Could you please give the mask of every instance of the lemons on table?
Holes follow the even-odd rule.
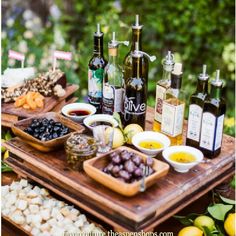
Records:
[[[182,229],[181,230],[178,234],[178,236],[203,236],[203,231],[198,228],[194,226],[189,226],[185,227]]]
[[[214,220],[210,217],[209,216],[201,215],[202,216],[198,216],[194,221],[194,226],[198,227],[198,228],[203,230],[205,228],[203,227],[207,227],[210,231],[213,231],[215,228],[215,224]]]
[[[224,223],[224,228],[228,235],[231,236],[235,236],[236,234],[236,222],[235,224],[236,218],[236,213],[230,213],[227,217]]]
[[[143,129],[140,125],[136,124],[130,124],[126,126],[124,130],[124,136],[125,134],[127,144],[132,144],[132,139],[134,135],[140,132],[143,132]]]
[[[123,134],[122,131],[118,128],[116,128],[108,127],[105,132],[106,137],[109,137],[114,128],[113,139],[113,143],[112,148],[116,148],[121,146],[125,143],[125,139]]]

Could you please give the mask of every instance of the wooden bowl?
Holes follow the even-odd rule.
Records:
[[[138,193],[140,189],[141,181],[136,181],[132,183],[125,183],[120,181],[114,177],[107,174],[102,171],[104,167],[108,165],[109,161],[109,154],[113,152],[118,151],[126,150],[133,153],[138,154],[144,161],[147,157],[147,156],[133,149],[128,147],[122,146],[110,152],[98,157],[93,158],[84,162],[83,164],[84,170],[91,178],[105,186],[118,193],[125,196],[131,197]],[[145,184],[147,188],[156,183],[157,179],[161,178],[167,174],[169,169],[169,165],[163,162],[153,158],[154,162],[153,168],[155,171],[153,174],[145,178]]]
[[[82,133],[85,129],[84,127],[57,113],[53,112],[50,112],[46,113],[22,120],[14,124],[11,128],[14,134],[22,139],[22,140],[36,149],[42,152],[49,152],[53,150],[57,149],[64,145],[64,144],[67,139],[71,134],[71,133],[76,131]],[[70,132],[67,134],[58,138],[47,141],[42,141],[25,132],[24,129],[28,127],[31,123],[33,119],[40,119],[38,118],[43,118],[52,119],[57,122],[59,122],[69,128]]]

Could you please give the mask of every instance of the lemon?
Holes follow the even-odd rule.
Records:
[[[202,231],[198,228],[194,226],[186,226],[188,227],[184,227],[178,234],[178,236],[203,236],[203,231]]]
[[[203,228],[204,226],[208,228],[211,232],[212,231],[215,229],[215,224],[214,220],[211,217],[203,215],[202,216],[198,216],[194,221],[194,226],[195,226],[203,230],[205,228]]]
[[[1,151],[3,154],[6,150],[6,148],[2,146],[1,147]],[[1,143],[3,143],[7,140],[2,139],[1,138]]]
[[[4,160],[8,158],[9,156],[9,152],[10,151],[6,150],[3,156],[3,158]]]
[[[123,134],[121,130],[118,128],[116,128],[108,127],[105,132],[106,137],[109,137],[113,129],[114,129],[113,138],[113,143],[112,148],[116,148],[121,146],[125,143],[125,139]]]
[[[129,144],[132,144],[132,139],[134,135],[140,132],[143,132],[143,128],[140,125],[136,124],[130,124],[126,126],[124,130],[124,134],[126,138],[126,142]]]
[[[228,235],[231,236],[235,236],[236,234],[236,227],[235,223],[236,219],[236,213],[233,213],[229,214],[224,223],[224,228]]]

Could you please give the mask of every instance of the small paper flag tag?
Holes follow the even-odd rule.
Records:
[[[14,59],[22,61],[25,59],[25,55],[21,53],[11,50],[9,50],[8,55],[8,57]]]
[[[54,57],[58,59],[71,60],[72,58],[72,53],[71,52],[59,51],[54,51]]]

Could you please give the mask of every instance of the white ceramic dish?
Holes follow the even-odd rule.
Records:
[[[96,113],[96,108],[93,106],[89,104],[85,103],[71,103],[66,105],[62,108],[61,113],[68,118],[69,118],[74,121],[78,123],[82,123],[85,118],[90,116]],[[87,115],[81,116],[77,116],[69,115],[69,111],[70,112],[74,110],[86,110],[90,113]]]
[[[103,114],[96,114],[92,115],[84,119],[84,121],[83,121],[85,126],[91,130],[94,128],[90,125],[93,123],[96,122],[100,123],[98,122],[107,122],[113,126],[113,127],[117,127],[118,126],[118,122],[112,117],[114,116]]]
[[[188,146],[172,146],[164,150],[162,154],[164,158],[177,172],[184,173],[188,172],[189,170],[198,164],[202,161],[204,156],[203,155],[201,151],[195,148]],[[195,156],[196,160],[196,161],[188,163],[182,163],[170,160],[170,155],[176,152],[180,152],[181,151],[190,153]]]
[[[166,148],[170,146],[170,139],[165,135],[158,132],[150,131],[146,131],[138,133],[137,134],[133,136],[132,141],[133,145],[137,148],[142,152],[147,155],[153,157],[160,153],[162,151]],[[154,140],[163,144],[163,148],[157,149],[147,149],[139,146],[139,144],[141,141],[145,141],[146,140]]]

